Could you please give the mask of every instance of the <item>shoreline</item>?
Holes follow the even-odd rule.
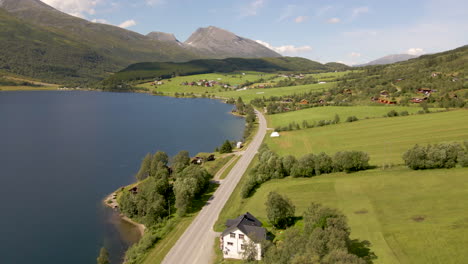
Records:
[[[146,226],[131,219],[119,212],[119,205],[116,199],[117,195],[117,191],[115,191],[105,197],[102,202],[107,207],[108,207],[113,210],[118,212],[119,216],[120,219],[136,227],[138,230],[140,234],[140,239],[142,238],[145,232],[146,228]]]

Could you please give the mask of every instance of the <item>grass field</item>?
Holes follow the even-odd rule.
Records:
[[[369,240],[372,244],[372,249],[377,255],[376,264],[405,263],[465,263],[468,256],[468,203],[463,202],[468,195],[468,168],[462,168],[421,171],[413,171],[401,166],[383,171],[379,169],[350,174],[338,173],[310,178],[290,178],[269,181],[261,186],[251,198],[242,201],[235,192],[223,210],[217,226],[220,230],[225,219],[232,218],[248,211],[260,219],[263,223],[267,223],[264,203],[269,192],[274,191],[289,197],[296,206],[296,215],[301,215],[311,202],[317,202],[340,210],[346,215],[352,231],[350,237],[362,240]]]
[[[367,152],[370,156],[371,165],[394,164],[403,164],[401,156],[404,152],[416,144],[426,144],[468,140],[468,110],[458,110],[447,112],[387,118],[371,119],[350,123],[343,123],[322,127],[280,133],[281,137],[275,138],[267,137],[265,141],[273,151],[281,155],[291,154],[298,156],[309,153],[325,152],[329,154],[345,150],[359,150]]]
[[[315,92],[324,91],[328,90],[336,85],[335,83],[328,83],[324,84],[314,84],[293,86],[273,88],[263,89],[258,88],[256,89],[250,89],[239,91],[234,91],[220,92],[216,93],[216,96],[227,98],[235,98],[242,97],[244,102],[249,102],[254,99],[258,98],[274,96],[282,96],[296,94],[300,94],[314,91]]]
[[[146,88],[150,90],[164,93],[164,95],[173,96],[177,93],[193,93],[199,96],[203,94],[224,98],[236,98],[241,97],[246,102],[250,102],[253,98],[258,98],[274,96],[280,96],[304,93],[314,91],[326,91],[336,84],[332,82],[324,84],[314,84],[285,87],[271,88],[266,89],[262,88],[250,89],[237,91],[233,90],[226,91],[219,86],[211,87],[187,86],[180,84],[184,82],[191,82],[201,80],[213,80],[234,85],[239,85],[248,81],[254,82],[261,78],[266,79],[274,78],[276,82],[284,77],[273,78],[276,74],[271,74],[255,72],[246,72],[245,75],[238,73],[223,74],[219,73],[194,75],[190,76],[184,76],[172,78],[171,81],[163,80],[164,84],[153,86],[149,83],[138,85],[138,87]],[[343,76],[346,72],[338,72],[336,73],[328,73],[314,74],[313,76],[320,79],[331,81],[338,77]]]
[[[149,83],[138,85],[138,87],[143,87],[152,90],[154,89],[159,92],[162,92],[168,95],[172,95],[176,93],[187,93],[202,94],[206,92],[211,93],[216,93],[223,89],[218,84],[214,87],[189,86],[181,85],[181,83],[188,82],[196,82],[200,80],[212,80],[224,83],[228,83],[233,86],[242,84],[248,81],[253,82],[262,78],[267,79],[276,76],[276,74],[271,74],[256,72],[243,72],[246,74],[242,76],[242,73],[227,73],[229,74],[217,73],[203,74],[187,76],[181,76],[170,79],[172,81],[164,80],[161,81],[165,84],[159,85],[155,85],[158,87],[156,89]]]
[[[411,115],[423,109],[420,107],[410,107],[386,105],[377,105],[375,106],[334,106],[316,107],[302,110],[270,115],[266,116],[268,123],[270,127],[285,126],[292,122],[301,124],[304,119],[310,124],[322,120],[333,120],[337,113],[343,123],[348,116],[355,116],[359,119],[381,117],[387,114],[389,111],[394,110],[398,112],[406,111]]]

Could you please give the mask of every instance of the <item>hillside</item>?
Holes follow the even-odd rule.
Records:
[[[392,64],[397,62],[406,61],[415,58],[419,57],[415,55],[405,54],[393,54],[391,55],[385,56],[361,65],[355,65],[358,67],[364,66],[381,65]]]
[[[1,49],[0,69],[34,78],[39,78],[44,81],[53,82],[78,86],[87,85],[105,77],[111,72],[115,72],[131,64],[145,61],[174,62],[180,62],[203,58],[225,58],[234,56],[238,57],[281,56],[258,44],[252,45],[253,41],[237,36],[232,33],[219,29],[215,30],[223,34],[202,35],[194,33],[199,44],[187,45],[177,41],[172,34],[159,32],[151,33],[147,36],[111,25],[95,23],[63,13],[49,6],[38,0],[1,0],[0,5],[0,19],[1,31],[0,45]],[[211,52],[200,47],[201,43],[223,43]],[[235,47],[227,44],[234,39],[242,40],[234,43]],[[223,39],[226,35],[230,39]]]
[[[172,76],[179,76],[218,72],[225,73],[240,71],[275,72],[281,71],[322,72],[332,70],[323,64],[303,58],[295,57],[281,57],[279,58],[238,58],[216,59],[205,59],[179,63],[165,62],[147,62],[134,64],[115,74],[101,83],[105,88],[115,88],[123,83],[129,84],[142,82],[159,78],[168,78]]]
[[[468,46],[464,46],[456,49],[440,53],[428,55],[424,55],[418,58],[403,62],[388,65],[367,67],[362,71],[351,74],[342,79],[335,91],[336,94],[343,93],[341,97],[345,96],[347,101],[360,101],[369,102],[371,98],[382,99],[404,105],[411,104],[416,104],[426,102],[435,106],[442,107],[463,107],[468,99],[468,68],[466,67],[468,59]],[[343,91],[351,91],[352,95],[346,95]]]

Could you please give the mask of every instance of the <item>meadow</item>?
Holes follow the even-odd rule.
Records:
[[[296,207],[296,215],[300,216],[310,203],[315,202],[338,209],[346,215],[351,229],[352,239],[369,240],[372,244],[371,248],[379,258],[373,262],[377,264],[404,263],[464,263],[468,257],[468,219],[467,214],[468,204],[462,202],[468,194],[468,168],[463,168],[416,171],[400,166],[385,170],[377,169],[350,174],[337,173],[309,178],[288,178],[270,181],[263,184],[251,198],[243,200],[234,192],[221,214],[217,226],[217,231],[222,230],[222,225],[227,219],[249,211],[272,230],[267,220],[264,202],[269,192],[274,191],[290,198]],[[275,231],[280,238],[281,232]],[[301,221],[295,225],[301,226]]]
[[[321,120],[334,120],[335,115],[339,115],[341,123],[345,121],[348,116],[355,116],[359,119],[376,118],[385,116],[388,112],[393,110],[399,113],[406,110],[410,114],[414,114],[423,109],[417,106],[407,106],[379,105],[377,104],[373,106],[329,106],[309,108],[307,109],[271,115],[266,116],[268,122],[270,127],[286,126],[292,122],[295,122],[301,125],[305,119],[310,125]],[[440,109],[431,109],[431,111],[442,110]]]
[[[316,153],[324,152],[330,154],[340,151],[349,150],[358,150],[366,152],[370,155],[370,164],[379,166],[403,163],[402,156],[405,151],[417,144],[421,145],[455,141],[460,142],[468,139],[468,110],[454,110],[454,111],[397,117],[360,120],[356,122],[339,124],[287,132],[281,132],[279,138],[272,138],[267,136],[265,141],[273,151],[281,155],[291,155],[299,156],[309,153]]]
[[[242,84],[246,82],[254,82],[261,79],[269,79],[275,77],[276,74],[263,73],[259,72],[244,72],[245,75],[239,72],[240,73],[214,73],[185,76],[179,76],[174,78],[161,80],[164,84],[153,86],[151,82],[138,85],[138,87],[148,88],[151,91],[156,90],[154,91],[165,93],[163,94],[172,96],[176,93],[193,93],[198,95],[211,93],[217,93],[225,89],[218,85],[211,87],[180,85],[185,82],[196,82],[200,80],[213,80],[215,81],[229,84],[233,86]]]
[[[198,96],[204,95],[207,96],[213,96],[219,98],[236,98],[241,97],[246,103],[256,98],[275,96],[285,96],[293,94],[298,94],[310,92],[324,92],[336,86],[335,79],[339,77],[343,76],[348,72],[337,72],[329,73],[309,74],[305,76],[313,76],[321,81],[328,81],[324,84],[314,84],[269,88],[253,88],[245,90],[234,90],[230,89],[226,90],[218,85],[211,87],[192,86],[180,85],[185,82],[192,82],[200,80],[212,80],[224,83],[228,83],[233,86],[242,84],[248,81],[254,82],[253,86],[266,83],[274,83],[286,77],[280,77],[276,74],[256,72],[245,72],[245,76],[240,73],[231,73],[227,74],[221,73],[215,73],[176,77],[169,80],[162,80],[163,84],[154,86],[149,83],[140,84],[137,87],[149,89],[150,92],[158,92],[169,96],[173,96],[177,93],[194,94]],[[256,82],[263,78],[265,82],[258,83]]]

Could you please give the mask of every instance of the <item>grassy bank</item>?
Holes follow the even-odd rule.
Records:
[[[405,106],[383,105],[377,105],[373,106],[332,106],[316,107],[302,110],[271,115],[266,116],[270,127],[286,126],[292,122],[297,122],[300,126],[305,119],[310,125],[321,120],[334,120],[336,114],[339,116],[341,122],[345,122],[346,118],[350,116],[355,116],[359,119],[379,118],[387,115],[388,112],[395,111],[398,113],[405,111],[409,114],[415,114],[422,110],[422,108],[417,106]],[[431,111],[442,110],[444,109],[431,109]]]
[[[468,245],[468,221],[464,212],[468,212],[468,204],[460,202],[468,195],[468,168],[463,168],[420,171],[415,171],[402,167],[397,167],[386,171],[376,170],[365,171],[351,174],[338,173],[310,178],[290,178],[269,181],[261,186],[251,198],[243,200],[235,192],[224,209],[216,226],[218,231],[223,229],[222,224],[225,219],[234,217],[247,211],[259,218],[264,223],[268,223],[264,204],[269,191],[275,191],[290,198],[296,206],[296,214],[300,215],[311,202],[318,202],[340,210],[347,216],[351,229],[353,238],[366,239],[373,244],[372,248],[379,258],[374,263],[461,263],[468,258],[468,251],[465,250]]]
[[[322,127],[285,132],[281,132],[281,136],[277,138],[267,137],[265,141],[273,151],[281,155],[290,154],[300,156],[309,153],[325,152],[329,154],[346,150],[359,150],[367,152],[371,158],[370,163],[374,165],[393,164],[402,164],[402,154],[415,144],[431,144],[443,142],[459,141],[468,140],[468,110],[457,110],[455,111],[398,117],[362,120],[351,123],[343,123]]]

